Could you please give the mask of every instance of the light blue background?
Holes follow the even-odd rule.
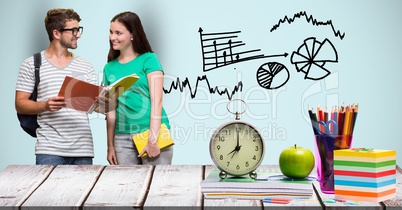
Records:
[[[1,42],[0,71],[2,98],[1,106],[3,123],[1,127],[0,170],[11,164],[35,164],[34,139],[25,134],[19,126],[14,106],[15,84],[20,64],[29,56],[48,47],[48,41],[43,22],[47,10],[58,7],[74,9],[81,15],[84,32],[78,43],[79,47],[74,52],[92,62],[100,78],[109,47],[108,42],[109,21],[117,13],[128,10],[136,12],[141,18],[152,47],[159,57],[166,73],[165,88],[169,88],[170,82],[178,77],[183,80],[187,77],[194,89],[197,76],[207,75],[211,86],[228,87],[231,91],[238,81],[243,81],[243,91],[233,96],[247,101],[248,108],[241,118],[261,129],[266,142],[266,153],[263,164],[277,164],[280,152],[285,148],[295,144],[314,150],[312,129],[307,118],[307,106],[332,106],[342,104],[359,103],[360,108],[354,135],[354,147],[362,147],[397,150],[397,164],[402,162],[402,148],[399,137],[401,114],[401,65],[402,33],[400,21],[402,17],[402,1],[345,1],[262,1],[206,0],[202,1],[168,0],[152,0],[144,1],[126,0],[112,1],[92,0],[80,1],[76,0],[64,1],[45,0],[35,1],[14,0],[2,2],[0,11]],[[176,141],[173,164],[212,164],[209,154],[209,141],[215,128],[235,118],[226,111],[227,97],[210,94],[206,89],[206,84],[204,80],[199,86],[196,97],[192,100],[187,87],[183,93],[176,91],[164,95],[164,105],[170,117],[172,128],[172,134]],[[266,55],[289,53],[287,58],[268,58],[239,63],[207,72],[202,72],[202,55],[198,30],[200,26],[205,33],[241,31],[238,38],[247,44],[241,50],[258,49]],[[320,42],[327,38],[334,44],[339,56],[339,62],[326,65],[333,73],[324,80],[318,81],[304,80],[304,74],[298,73],[290,61],[290,55],[309,37],[316,37]],[[290,80],[285,86],[275,91],[265,90],[257,85],[255,73],[261,64],[273,61],[285,64],[290,73]],[[95,155],[94,164],[106,164],[106,142],[105,121],[102,115],[90,115],[95,145]],[[305,11],[320,21],[332,20],[335,29],[345,33],[343,40],[335,36],[329,26],[314,26],[301,17],[291,24],[284,23],[274,33],[268,30],[286,15],[290,17],[301,11]]]

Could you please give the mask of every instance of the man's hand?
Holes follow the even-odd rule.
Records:
[[[57,111],[66,106],[66,101],[65,103],[64,97],[55,96],[57,97],[52,97],[47,100],[46,103],[46,110],[50,111],[51,112]]]

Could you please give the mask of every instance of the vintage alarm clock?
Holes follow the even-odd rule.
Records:
[[[210,141],[210,155],[214,163],[217,167],[221,171],[219,175],[222,179],[226,178],[228,174],[234,176],[242,176],[248,174],[253,180],[256,176],[256,170],[263,160],[265,150],[265,146],[263,138],[258,129],[249,123],[240,120],[240,115],[246,111],[246,107],[241,113],[237,112],[233,112],[229,110],[229,104],[236,100],[232,100],[227,105],[227,110],[231,113],[236,115],[235,120],[227,122],[219,127],[214,133]],[[238,100],[246,104],[243,100],[237,99]]]

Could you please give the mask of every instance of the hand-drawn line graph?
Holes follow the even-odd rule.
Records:
[[[242,81],[239,81],[237,85],[236,84],[231,92],[226,88],[222,90],[220,90],[218,86],[216,86],[212,88],[210,84],[206,75],[202,75],[204,76],[198,76],[196,82],[194,92],[191,85],[187,77],[186,77],[184,81],[180,81],[178,77],[176,81],[172,81],[172,82],[169,89],[168,90],[164,88],[163,90],[165,94],[169,94],[173,89],[177,90],[178,88],[182,93],[184,90],[184,88],[188,86],[189,91],[190,89],[191,98],[194,99],[197,93],[199,82],[205,80],[208,89],[211,94],[215,94],[216,93],[222,96],[222,95],[226,94],[229,100],[231,100],[233,96],[236,92],[242,91],[243,85]]]
[[[203,30],[200,26],[199,30],[203,60],[203,70],[204,72],[208,71],[228,65],[234,64],[234,63],[264,58],[271,57],[278,57],[280,56],[287,57],[287,53],[276,55],[272,55],[256,54],[254,53],[260,51],[260,49],[256,49],[237,52],[233,50],[246,44],[241,41],[237,41],[236,39],[241,32],[242,31],[235,31],[215,33],[203,33]]]
[[[317,41],[315,37],[310,37],[305,39],[303,44],[298,48],[297,52],[293,52],[290,59],[292,64],[294,64],[298,72],[303,71],[305,75],[304,79],[319,80],[324,78],[328,76],[331,72],[323,66],[328,62],[338,62],[338,55],[336,50],[332,43],[326,38],[322,43]]]
[[[273,89],[277,89],[281,87],[287,83],[290,77],[290,75],[288,69],[282,64],[275,62],[269,62],[260,66],[258,70],[256,75],[258,84],[263,88],[272,90]]]
[[[338,29],[337,32],[333,25],[332,20],[328,20],[325,22],[315,20],[311,14],[308,18],[306,11],[302,11],[304,12],[301,12],[294,14],[293,18],[288,18],[286,15],[284,18],[279,20],[278,23],[273,26],[270,30],[270,32],[272,32],[279,28],[281,24],[287,22],[290,24],[295,21],[296,18],[301,18],[303,15],[308,23],[312,22],[311,23],[311,24],[317,26],[325,25],[330,25],[335,36],[340,38],[341,40],[345,37],[345,33],[342,34]]]

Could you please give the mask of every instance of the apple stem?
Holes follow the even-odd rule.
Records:
[[[297,148],[296,144],[295,143],[294,146],[296,150]]]

